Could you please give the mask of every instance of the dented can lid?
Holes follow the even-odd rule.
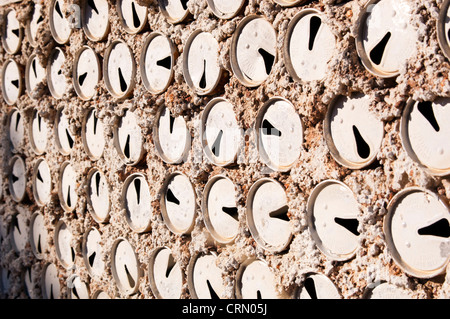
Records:
[[[153,32],[146,37],[141,54],[140,63],[140,69],[143,83],[147,90],[154,94],[159,94],[165,91],[169,86],[174,77],[174,69],[176,54],[176,49],[171,40],[165,35],[159,32]]]
[[[36,210],[31,217],[30,222],[30,232],[29,236],[31,248],[33,253],[37,259],[42,260],[48,251],[48,232],[43,214]]]
[[[220,82],[223,70],[219,63],[219,46],[218,42],[211,33],[200,30],[195,30],[189,37],[184,48],[183,55],[183,73],[185,80],[189,87],[199,95],[206,95],[214,92]]]
[[[16,61],[12,59],[8,59],[3,65],[2,72],[2,92],[3,98],[8,105],[12,105],[16,103],[22,92],[23,87],[22,74],[19,65]]]
[[[360,208],[354,194],[348,186],[341,182],[336,180],[326,180],[316,185],[308,199],[307,208],[307,220],[309,231],[319,250],[332,260],[343,261],[348,260],[353,257],[360,246],[359,239],[359,228],[360,224],[358,220],[360,213]]]
[[[433,101],[419,101],[409,100],[403,112],[401,121],[400,134],[403,146],[409,156],[431,175],[444,176],[450,174],[450,141],[448,137],[450,133],[450,98],[444,97],[439,97]]]
[[[384,219],[383,227],[386,238],[387,246],[394,260],[399,267],[407,273],[415,277],[422,278],[431,278],[444,272],[450,259],[450,252],[444,247],[449,247],[450,243],[450,214],[448,205],[434,193],[428,190],[417,187],[413,187],[402,190],[393,197],[388,206],[388,212]]]
[[[329,71],[329,63],[336,51],[336,38],[325,17],[319,10],[309,8],[301,10],[291,21],[289,24],[284,42],[283,51],[287,70],[294,79],[299,82],[319,81],[324,79]]]
[[[217,265],[217,254],[213,251],[208,253],[196,253],[191,259],[188,266],[188,278],[187,278],[189,290],[193,299],[220,299],[225,291],[225,284],[222,275],[222,270]]]
[[[156,119],[153,129],[153,138],[156,150],[161,159],[166,163],[171,164],[177,164],[181,162],[186,158],[191,146],[191,136],[187,126],[186,122],[182,116],[173,117],[169,109],[164,105],[162,105],[157,112]]]
[[[63,267],[67,269],[71,268],[74,265],[76,256],[74,247],[72,247],[72,242],[73,236],[71,231],[63,220],[60,220],[57,224],[55,230],[54,237],[54,241],[56,250],[56,254],[58,259]]]
[[[101,70],[100,61],[97,55],[93,49],[88,46],[83,46],[76,54],[74,59],[73,72],[73,84],[76,92],[79,97],[84,100],[89,100],[96,94],[98,85],[101,78]]]
[[[189,234],[192,230],[194,226],[196,210],[197,210],[195,191],[192,184],[187,176],[180,172],[175,172],[167,176],[161,189],[160,200],[161,214],[166,225],[174,234]]]
[[[77,188],[77,173],[69,161],[65,161],[61,166],[59,172],[58,189],[58,193],[60,205],[65,211],[70,212],[74,210],[77,204],[78,199]]]
[[[120,100],[126,99],[132,94],[135,84],[136,67],[133,52],[123,40],[117,40],[112,42],[110,46],[107,49],[104,56],[103,71],[103,76],[107,90],[115,99]]]
[[[261,178],[251,186],[247,198],[246,208],[247,216],[247,223],[253,238],[263,248],[272,252],[279,252],[285,250],[288,246],[292,237],[292,233],[288,215],[289,208],[287,198],[284,187],[276,180],[269,178]]]
[[[118,153],[124,164],[129,165],[136,165],[143,159],[145,152],[143,145],[144,142],[140,126],[139,126],[137,117],[131,110],[126,110],[124,115],[120,119],[118,125],[114,127],[114,144]]]
[[[98,111],[94,108],[90,108],[85,114],[82,125],[82,134],[83,144],[85,148],[86,152],[92,160],[98,160],[103,154],[105,147],[106,143],[104,131],[104,126],[102,120],[97,117]]]
[[[9,125],[8,134],[12,149],[13,152],[16,152],[20,150],[24,143],[25,131],[24,118],[19,110],[15,106],[9,113],[8,121]]]
[[[15,155],[10,161],[9,184],[9,188],[12,199],[16,202],[21,202],[25,198],[26,192],[26,184],[27,180],[26,175],[26,165],[24,160],[20,155]]]
[[[44,80],[46,76],[46,70],[44,66],[42,66],[37,55],[36,54],[32,54],[27,61],[25,73],[25,85],[28,96],[32,99],[37,99],[32,95],[38,87]]]
[[[144,29],[147,23],[147,16],[148,10],[146,6],[142,6],[138,4],[136,0],[118,0],[117,3],[117,12],[124,28],[128,33],[133,34],[138,33]]]
[[[255,87],[260,85],[267,79],[271,72],[275,63],[277,56],[277,34],[271,23],[262,16],[256,15],[250,15],[242,19],[233,35],[230,52],[230,62],[234,74],[241,83],[248,87]]]
[[[32,180],[33,192],[34,199],[38,206],[44,206],[50,201],[51,197],[52,187],[51,172],[49,166],[47,162],[44,158],[40,158],[36,163],[33,170]]]
[[[159,7],[161,11],[165,17],[168,22],[174,24],[182,22],[189,16],[190,12],[187,4],[190,0],[158,0]]]
[[[61,299],[61,283],[60,283],[58,271],[56,267],[53,263],[47,263],[43,269],[43,273],[41,286],[42,288],[42,294],[44,299]]]
[[[227,177],[223,175],[216,175],[209,180],[204,189],[202,203],[202,211],[205,225],[208,230],[216,241],[220,243],[230,243],[234,240],[238,233],[239,227],[239,217],[237,205],[237,193],[234,183]]]
[[[55,121],[54,130],[55,128],[55,134],[56,144],[59,150],[62,155],[69,155],[72,151],[75,144],[75,139],[74,135],[71,131],[69,120],[68,116],[64,113],[64,108],[60,108],[56,116]]]
[[[411,57],[417,50],[418,33],[415,28],[410,22],[412,13],[411,3],[407,0],[369,0],[361,11],[357,21],[356,29],[357,27],[356,46],[357,52],[365,68],[374,75],[385,78],[391,78],[400,74],[400,70],[407,59]]]
[[[51,34],[55,41],[59,44],[65,44],[68,42],[72,32],[72,29],[70,23],[66,17],[65,7],[67,6],[67,2],[64,0],[52,0],[49,6],[49,22]]]
[[[79,276],[75,274],[72,274],[67,280],[68,294],[70,299],[90,299],[89,296],[89,288],[85,282],[83,282]]]
[[[63,69],[66,59],[64,52],[61,48],[57,47],[53,49],[53,50],[48,61],[46,74],[48,87],[50,92],[55,99],[61,99],[67,90],[68,84],[66,77],[63,73]]]
[[[104,174],[100,170],[96,168],[92,168],[89,172],[87,178],[87,200],[90,207],[88,206],[89,211],[96,222],[100,223],[104,223],[108,221],[109,217],[109,212],[111,204],[109,195],[110,191],[108,182]]]
[[[123,207],[125,210],[126,221],[132,230],[138,233],[143,233],[149,231],[151,228],[151,218],[153,209],[151,205],[152,200],[148,183],[144,175],[140,173],[133,173],[125,180],[122,191],[121,199]]]
[[[110,28],[109,19],[109,6],[107,0],[83,0],[82,3],[82,11],[81,16],[82,24],[84,32],[88,38],[92,41],[100,41],[106,38]]]
[[[105,268],[105,264],[103,260],[102,237],[97,228],[91,227],[83,236],[82,248],[82,252],[84,263],[89,273],[92,277],[99,278],[103,275]]]
[[[14,215],[12,219],[10,227],[11,227],[12,240],[11,241],[14,250],[19,254],[25,249],[27,244],[29,241],[29,221],[26,215],[25,210]]]
[[[113,245],[111,255],[111,268],[112,274],[117,286],[122,293],[128,295],[135,294],[138,290],[140,277],[141,279],[140,263],[134,248],[125,238],[118,238]]]
[[[236,16],[243,8],[246,2],[246,0],[207,0],[208,4],[209,7],[218,18],[225,19],[230,19]]]
[[[18,52],[21,46],[23,35],[23,30],[18,19],[17,20],[17,15],[16,11],[12,8],[7,8],[3,15],[4,16],[3,23],[2,34],[1,38],[3,47],[8,54],[14,54]]]
[[[153,294],[159,299],[179,299],[182,293],[183,279],[183,271],[179,262],[174,259],[171,249],[167,247],[157,247],[152,252],[150,256],[148,268],[148,273],[150,285]]]
[[[28,40],[33,47],[37,47],[37,41],[38,31],[40,28],[44,20],[44,18],[41,11],[43,7],[42,4],[38,3],[34,3],[33,6],[33,12],[30,20],[28,20],[25,31]]]
[[[43,118],[40,114],[38,110],[35,110],[29,123],[29,128],[28,130],[29,134],[29,138],[31,147],[35,153],[35,154],[40,155],[46,152],[49,134],[49,129],[48,125],[47,120]]]
[[[303,138],[303,124],[300,117],[291,102],[281,97],[272,97],[259,109],[255,124],[257,140],[257,147],[261,160],[270,168],[276,171],[287,171],[293,166],[300,156],[302,150]]]
[[[375,161],[383,140],[384,134],[384,124],[375,112],[370,111],[370,107],[371,101],[368,96],[361,94],[356,94],[351,97],[343,96],[336,97],[330,104],[323,124],[325,140],[332,156],[340,164],[351,169],[360,169],[369,165]]]

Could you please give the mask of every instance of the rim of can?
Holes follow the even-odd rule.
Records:
[[[422,169],[430,175],[442,177],[446,176],[450,174],[450,165],[448,169],[441,169],[431,168],[427,166],[421,162],[412,148],[408,136],[409,135],[408,124],[410,116],[412,109],[418,101],[414,100],[415,99],[410,98],[407,102],[406,106],[403,111],[400,124],[400,136],[402,143],[403,148],[411,159]]]
[[[262,238],[257,229],[253,219],[253,203],[254,197],[256,193],[261,186],[266,183],[274,183],[278,185],[285,191],[285,187],[278,181],[272,178],[267,177],[263,177],[254,182],[250,188],[248,193],[245,207],[246,213],[246,219],[247,225],[254,240],[258,243],[260,247],[272,253],[281,252],[287,249],[291,242],[293,237],[292,231],[290,230],[289,236],[285,243],[281,245],[277,246],[273,246],[269,244]]]
[[[73,237],[72,231],[64,220],[59,220],[55,227],[54,236],[53,236],[55,247],[57,258],[58,260],[65,269],[70,269],[75,263],[76,254],[74,257],[73,262],[74,263],[69,264],[62,260],[61,255],[60,247],[58,237],[60,231],[62,226],[65,225],[66,229],[70,232],[71,236]],[[75,251],[74,246],[73,248],[71,244],[70,247],[73,252]]]
[[[122,101],[128,98],[132,93],[134,89],[136,82],[135,78],[136,76],[136,63],[134,58],[134,54],[130,47],[126,43],[124,40],[119,39],[113,41],[108,47],[105,52],[103,61],[104,61],[102,68],[103,78],[106,87],[111,96],[118,101]],[[117,44],[124,44],[127,48],[130,54],[131,58],[132,71],[130,83],[126,91],[121,94],[117,94],[111,85],[109,78],[108,72],[109,68],[109,64],[108,60],[112,51]]]
[[[194,228],[195,224],[195,217],[197,214],[197,206],[196,200],[195,189],[193,185],[188,176],[180,171],[175,171],[175,172],[167,174],[165,178],[159,193],[160,199],[161,214],[164,222],[171,232],[178,235],[183,235],[190,234]],[[174,177],[180,175],[186,177],[189,181],[195,200],[194,217],[192,220],[190,225],[185,229],[178,229],[172,224],[168,215],[166,206],[165,201],[165,193],[169,184],[173,179]]]
[[[246,4],[246,0],[240,0],[241,2],[239,8],[234,12],[230,14],[226,14],[222,15],[221,16],[220,11],[216,10],[214,2],[214,0],[207,0],[208,6],[214,14],[217,17],[221,19],[229,19],[233,18],[239,14],[242,10],[243,9],[245,4]],[[300,0],[302,1],[304,0]]]
[[[153,141],[158,155],[165,163],[170,164],[178,164],[187,159],[188,154],[191,148],[191,135],[187,126],[186,127],[186,133],[185,148],[182,154],[179,158],[175,159],[170,159],[165,155],[160,143],[159,136],[159,123],[161,114],[165,109],[170,112],[170,110],[167,106],[163,104],[159,108],[155,116],[156,121],[154,123],[152,132],[153,136]]]
[[[238,234],[237,234],[231,238],[226,238],[218,234],[213,227],[209,217],[208,204],[208,196],[211,189],[214,184],[219,180],[224,179],[230,181],[233,185],[236,191],[236,186],[234,182],[227,176],[223,174],[219,174],[210,178],[207,183],[203,191],[201,211],[203,216],[205,226],[209,232],[213,237],[216,241],[222,244],[232,244],[235,240]]]
[[[283,97],[275,96],[268,99],[261,107],[258,111],[254,126],[255,126],[256,136],[256,144],[259,156],[262,162],[266,165],[272,170],[282,172],[286,172],[294,166],[298,160],[298,158],[291,164],[287,166],[279,166],[274,164],[270,159],[264,148],[260,142],[261,138],[261,134],[260,129],[265,113],[270,106],[276,102],[280,101],[288,103],[293,109],[298,116],[300,121],[303,136],[304,132],[305,128],[302,118],[295,108],[292,102]],[[302,144],[303,144],[304,137],[303,137]]]
[[[221,102],[231,103],[230,101],[222,97],[215,97],[207,103],[202,113],[201,120],[201,138],[202,148],[204,153],[210,162],[220,167],[224,167],[232,165],[236,162],[238,155],[239,151],[237,152],[232,160],[221,162],[217,161],[216,157],[212,153],[207,143],[206,136],[204,133],[206,130],[206,123],[209,114],[213,107],[217,104]],[[239,143],[243,143],[242,142],[243,137],[241,133],[241,137]]]
[[[398,76],[401,72],[399,70],[392,72],[388,72],[382,71],[372,65],[372,63],[365,50],[364,45],[362,40],[364,37],[363,33],[364,31],[364,24],[370,14],[367,9],[378,3],[382,0],[369,0],[364,6],[361,10],[355,24],[355,28],[357,31],[355,38],[356,51],[361,60],[362,64],[367,71],[373,75],[383,78],[394,78]]]
[[[144,179],[148,187],[148,183],[147,179],[144,174],[139,172],[137,172],[130,174],[125,180],[122,189],[120,199],[121,205],[124,210],[124,214],[126,219],[126,221],[130,228],[135,232],[139,234],[147,232],[152,229],[152,221],[150,218],[146,226],[141,228],[136,228],[134,224],[131,221],[126,203],[127,199],[126,198],[126,192],[131,182],[136,178],[140,177]],[[151,203],[148,204],[151,206]]]
[[[32,177],[32,182],[33,196],[37,205],[41,207],[46,205],[50,200],[51,198],[51,192],[47,201],[48,202],[43,202],[42,200],[38,199],[39,197],[37,194],[37,187],[35,182],[36,180],[39,165],[43,162],[48,166],[50,173],[51,173],[49,164],[48,163],[45,158],[41,157],[36,162],[33,168]],[[52,187],[52,182],[50,178],[50,190]]]
[[[92,203],[91,198],[89,195],[90,186],[90,182],[93,175],[98,172],[104,176],[106,175],[101,171],[101,170],[96,167],[94,167],[89,170],[86,180],[85,185],[87,191],[86,196],[87,201],[91,207],[91,209],[88,208],[88,210],[94,220],[98,223],[103,224],[108,222],[110,218],[110,215],[108,211],[106,218],[102,219],[97,215],[92,207],[93,207]],[[111,206],[111,202],[109,196],[108,197],[108,210],[109,212]],[[108,185],[108,191],[110,191],[110,187],[108,182],[107,187]]]
[[[302,4],[306,2],[308,0],[272,0],[276,3],[283,7],[291,7],[293,6]]]
[[[387,212],[383,219],[383,231],[385,238],[386,245],[392,257],[398,266],[406,273],[415,277],[427,279],[432,278],[445,272],[445,270],[450,259],[450,254],[447,258],[447,262],[442,265],[442,266],[430,271],[420,270],[409,265],[405,262],[396,248],[392,238],[392,218],[395,212],[396,207],[403,198],[413,193],[423,193],[432,197],[435,199],[449,211],[450,208],[446,201],[439,195],[423,187],[414,186],[403,189],[393,196],[393,197],[388,204],[387,208]]]
[[[9,54],[14,54],[18,53],[21,48],[22,43],[23,39],[23,35],[24,31],[22,27],[19,22],[19,41],[16,49],[14,50],[10,50],[5,41],[6,29],[7,25],[6,21],[6,17],[8,13],[12,11],[16,12],[16,16],[15,16],[17,20],[17,11],[13,8],[10,8],[6,9],[2,16],[3,16],[4,21],[1,29],[2,29],[2,33],[1,37],[2,45],[5,51]]]
[[[82,26],[84,33],[88,39],[95,42],[104,40],[110,31],[109,12],[109,3],[108,6],[108,13],[107,26],[102,36],[98,37],[94,36],[89,30],[87,26],[87,21],[85,21],[85,17],[86,3],[87,0],[82,0],[81,13],[81,20]]]
[[[47,85],[51,94],[53,98],[58,99],[62,99],[62,98],[67,91],[67,87],[65,92],[61,95],[57,94],[53,84],[53,81],[51,76],[51,72],[50,72],[52,60],[55,53],[59,51],[64,57],[65,60],[66,58],[65,54],[61,47],[55,47],[50,54],[50,58],[48,59],[46,71],[46,75]]]
[[[60,120],[61,115],[64,110],[65,106],[61,106],[57,111],[57,113],[55,119],[54,128],[55,140],[57,148],[62,155],[66,156],[72,153],[73,149],[75,146],[75,138],[73,135],[74,140],[74,144],[72,148],[68,151],[65,151],[61,145],[59,136],[58,132],[58,128]],[[70,122],[67,128],[68,129],[70,134],[73,134],[70,130]]]
[[[158,246],[151,251],[150,256],[148,262],[148,278],[151,290],[157,299],[163,299],[163,297],[160,293],[156,285],[154,273],[154,264],[156,257],[160,251],[165,250],[165,249],[169,250],[171,255],[173,256],[172,251],[172,249],[165,245],[161,246]],[[184,275],[183,271],[181,271],[181,275],[184,280]],[[180,290],[180,294],[181,296],[181,292]]]
[[[122,26],[125,30],[128,33],[133,35],[138,33],[144,30],[147,24],[148,20],[148,7],[146,6],[141,6],[146,8],[146,13],[144,17],[144,21],[142,22],[140,27],[135,30],[130,29],[128,25],[126,25],[123,16],[121,9],[122,0],[117,0],[116,3],[116,10],[119,17],[120,22]]]
[[[347,254],[334,254],[330,252],[327,248],[323,246],[320,238],[316,231],[314,220],[313,207],[316,199],[319,193],[326,187],[333,184],[337,184],[343,187],[351,192],[353,197],[358,205],[358,209],[361,210],[360,205],[356,198],[354,192],[344,183],[338,180],[332,179],[328,179],[321,182],[314,187],[307,201],[307,205],[306,218],[309,231],[310,235],[314,242],[316,247],[326,256],[331,259],[335,261],[346,261],[352,259],[360,249],[360,245],[357,246],[355,250]]]
[[[67,206],[63,197],[62,190],[62,174],[63,174],[66,167],[70,165],[71,167],[72,165],[70,161],[66,161],[62,163],[59,169],[59,176],[57,184],[58,194],[60,205],[66,213],[67,212],[71,212],[75,210],[77,205],[76,203],[73,208]],[[75,174],[77,174],[77,171],[76,173],[74,169]]]
[[[249,257],[246,259],[240,264],[238,269],[236,273],[235,286],[235,295],[237,299],[244,299],[242,295],[242,278],[243,274],[248,266],[254,262],[261,262],[264,264],[273,272],[272,268],[271,268],[266,260],[256,257]]]
[[[5,61],[3,65],[1,74],[2,78],[1,85],[2,85],[3,97],[4,101],[10,106],[15,104],[22,94],[24,84],[22,79],[23,75],[23,71],[21,67],[13,58],[10,58]],[[17,68],[19,75],[18,79],[19,83],[18,94],[17,100],[13,101],[9,100],[4,93],[6,91],[4,77],[5,79],[6,70],[6,66],[11,63],[14,63]]]
[[[18,203],[22,201],[25,197],[27,192],[26,191],[26,185],[23,193],[20,197],[15,194],[12,184],[10,176],[12,173],[12,169],[11,169],[14,163],[18,160],[22,161],[25,170],[24,173],[26,179],[26,170],[27,170],[25,161],[22,157],[21,155],[14,155],[9,162],[9,169],[10,171],[8,175],[8,182],[10,193],[11,196],[14,201]]]
[[[142,276],[141,264],[137,255],[135,249],[128,240],[124,237],[118,237],[114,242],[111,249],[111,272],[114,280],[117,286],[121,292],[129,296],[134,294],[138,291],[139,287],[139,281]],[[136,261],[137,270],[137,275],[135,287],[127,291],[120,283],[117,273],[115,258],[116,252],[118,246],[121,242],[125,242],[131,247],[133,251],[133,255]]]
[[[323,135],[330,153],[335,161],[342,166],[351,169],[361,169],[370,165],[375,162],[380,151],[374,152],[373,156],[366,160],[360,163],[357,163],[344,159],[340,154],[334,143],[332,136],[331,127],[331,117],[332,117],[335,105],[340,99],[345,98],[351,99],[353,97],[351,96],[338,95],[333,97],[327,108],[327,112],[323,121]],[[384,125],[384,121],[380,121],[383,122],[382,131],[382,139],[384,139],[385,134]]]
[[[82,140],[83,145],[86,152],[91,159],[95,161],[99,159],[103,156],[104,150],[100,156],[94,156],[89,149],[88,145],[87,144],[86,129],[87,119],[90,114],[92,114],[93,111],[97,111],[98,110],[94,107],[89,107],[84,113],[82,124],[81,134]],[[104,132],[102,132],[103,138],[104,136]],[[101,118],[97,120],[101,121]]]
[[[76,79],[78,79],[78,72],[77,68],[79,61],[79,59],[81,55],[84,51],[89,50],[93,52],[95,56],[95,61],[97,65],[98,71],[97,83],[96,85],[98,88],[102,75],[102,70],[100,60],[97,53],[96,53],[94,49],[93,49],[87,45],[83,45],[76,53],[74,57],[73,67],[72,80],[74,88],[79,98],[85,101],[89,100],[94,96],[88,96],[84,95]]]
[[[217,260],[218,254],[214,251],[208,250],[207,252],[203,252],[197,251],[191,258],[188,264],[187,269],[187,281],[189,290],[192,296],[192,299],[199,299],[199,298],[195,289],[194,278],[194,268],[197,261],[200,257],[211,255],[215,257]]]
[[[233,74],[237,78],[240,83],[249,88],[254,88],[259,86],[263,84],[267,79],[270,75],[260,83],[247,80],[243,74],[239,66],[237,59],[237,44],[240,35],[244,27],[251,21],[257,19],[262,19],[271,25],[277,37],[277,34],[271,23],[267,19],[265,16],[258,14],[251,14],[246,16],[241,20],[237,26],[235,31],[232,37],[230,49],[230,63]],[[275,52],[273,65],[277,64],[278,58],[278,51],[276,48]]]
[[[174,70],[175,62],[177,55],[177,50],[170,38],[161,32],[155,31],[148,35],[145,39],[141,52],[140,59],[139,58],[140,66],[140,70],[142,81],[146,89],[151,93],[156,95],[161,93],[167,90],[170,86],[174,78],[175,71]],[[154,90],[151,86],[146,75],[145,68],[145,62],[146,54],[148,47],[152,40],[159,36],[161,36],[165,38],[169,44],[171,51],[171,72],[169,80],[164,88],[160,90]]]
[[[54,40],[59,44],[63,45],[68,43],[73,32],[73,29],[69,27],[70,28],[70,32],[68,37],[67,40],[63,40],[58,37],[53,21],[53,14],[54,10],[53,10],[55,2],[60,0],[51,0],[49,7],[49,23],[51,34]]]
[[[184,21],[185,20],[192,14],[189,9],[188,7],[186,11],[185,9],[185,14],[181,17],[177,19],[174,19],[161,4],[161,1],[163,0],[158,0],[158,4],[160,11],[165,17],[167,22],[168,22],[171,24],[177,24]]]
[[[35,219],[40,215],[43,219],[45,223],[44,215],[38,210],[32,214],[30,218],[29,237],[31,249],[35,257],[40,260],[43,260],[46,254],[44,252],[40,253],[35,249],[35,245],[33,236],[34,224]],[[47,232],[47,236],[48,236],[48,232],[46,228],[45,231]]]

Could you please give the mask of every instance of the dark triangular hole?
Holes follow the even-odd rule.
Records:
[[[78,81],[80,85],[81,86],[82,86],[88,74],[88,72],[86,72],[84,73],[78,77]]]
[[[53,290],[53,284],[51,284],[50,287],[50,299],[54,299]]]
[[[275,60],[275,56],[265,50],[261,48],[258,51],[263,58],[265,64],[266,74],[269,75],[271,71]]]
[[[389,40],[391,37],[391,32],[388,32],[378,44],[372,49],[370,53],[370,57],[373,63],[377,65],[381,63],[385,50]]]
[[[271,135],[281,137],[282,133],[277,129],[266,119],[265,119],[262,124],[262,133],[265,135]]]
[[[18,177],[14,174],[12,172],[11,177],[12,175],[12,180],[13,184],[19,180],[19,177]]]
[[[359,156],[364,159],[366,159],[369,157],[370,153],[370,148],[360,133],[358,129],[354,124],[353,126],[353,131],[355,138],[357,147],[357,151]]]
[[[204,60],[204,68],[202,76],[199,83],[199,87],[202,89],[205,89],[207,85],[206,78],[206,60]]]
[[[36,64],[36,60],[35,58],[32,62],[32,66],[35,77],[36,79],[37,77],[37,73]]]
[[[64,17],[61,10],[60,6],[59,1],[56,1],[55,5],[55,9],[58,14],[61,18],[62,19],[64,19]]]
[[[38,253],[40,254],[42,253],[41,240],[41,235],[38,235],[37,248]]]
[[[44,183],[44,181],[41,174],[39,169],[38,168],[37,175],[36,176],[39,181],[41,181],[41,183]]]
[[[96,252],[93,252],[89,257],[88,259],[89,263],[89,265],[92,267],[93,266],[96,255]]]
[[[76,260],[75,259],[75,251],[73,247],[71,247],[71,253],[72,261]]]
[[[222,211],[227,214],[231,216],[231,217],[237,221],[238,221],[238,208],[236,207],[222,207]]]
[[[220,298],[214,290],[209,280],[206,281],[208,289],[210,293],[211,299],[220,299]]]
[[[166,277],[166,279],[169,275],[171,271],[175,265],[175,260],[171,254],[170,254],[168,258],[168,264],[165,275]]]
[[[68,207],[71,207],[72,206],[71,203],[70,190],[71,188],[69,184],[68,189],[68,191],[66,201]]]
[[[187,4],[189,1],[190,0],[180,0],[181,3],[184,10],[187,10],[188,9]]]
[[[14,29],[12,30],[11,30],[13,34],[15,34],[18,38],[20,34],[20,30],[18,29]]]
[[[37,25],[38,24],[44,21],[44,19],[42,15],[40,15],[37,21]]]
[[[133,20],[133,24],[135,28],[138,28],[141,24],[141,22],[138,15],[135,7],[135,3],[133,2],[132,1],[132,6]]]
[[[61,69],[56,73],[59,75],[63,74],[62,73],[62,69]]]
[[[16,228],[20,235],[21,233],[21,229],[20,229],[17,217],[15,217],[13,221],[13,224],[15,228]]]
[[[167,190],[167,192],[166,197],[167,201],[171,202],[177,205],[180,205],[180,202],[173,193],[169,187]]]
[[[66,134],[69,145],[69,148],[72,148],[74,144],[74,141],[69,131],[68,130],[67,128],[66,130]]]
[[[172,60],[171,56],[169,56],[165,58],[157,61],[156,63],[157,65],[165,68],[169,70],[171,69],[172,61]]]
[[[318,299],[316,291],[316,289],[314,281],[311,277],[308,277],[305,281],[304,286],[307,292],[311,298],[312,299]]]
[[[450,237],[450,228],[449,221],[444,218],[426,227],[424,227],[418,230],[418,234],[421,235],[427,235],[448,238]]]
[[[309,46],[309,50],[312,51],[314,45],[315,39],[322,23],[322,20],[317,16],[313,16],[310,20],[310,33]]]
[[[130,287],[134,287],[136,283],[135,281],[128,270],[127,266],[125,264],[124,266],[127,277]]]
[[[255,299],[262,299],[262,295],[260,290],[257,290],[257,298]]]
[[[173,132],[174,125],[175,119],[172,115],[169,116],[170,126],[170,134],[174,133]]]
[[[120,88],[122,92],[125,92],[127,90],[128,86],[124,78],[122,73],[121,68],[118,68],[118,71],[120,83]]]
[[[19,80],[12,80],[11,83],[17,88],[19,88]]]
[[[418,109],[421,114],[425,117],[436,132],[440,132],[440,128],[435,116],[434,111],[432,105],[432,103],[428,101],[424,101],[426,102],[422,102],[418,103]]]
[[[356,236],[359,236],[360,234],[357,229],[359,224],[358,220],[354,218],[347,219],[335,217],[334,221],[341,226],[345,228]]]
[[[99,172],[97,172],[95,177],[96,179],[96,189],[97,197],[99,197],[99,193],[100,185],[101,176]]]
[[[97,13],[95,14],[99,14],[99,12],[97,8],[94,0],[88,0],[88,4],[92,9],[93,10]]]
[[[97,131],[98,118],[96,117],[95,113],[93,113],[94,117],[94,135],[98,134],[96,133]]]
[[[80,299],[75,286],[72,288],[72,292],[77,299]]]
[[[38,114],[37,113],[38,126],[38,130],[41,131],[41,127],[42,117]]]
[[[19,127],[21,117],[20,113],[17,113],[16,120],[15,130],[17,131],[18,129],[18,125]]]
[[[129,158],[130,156],[130,135],[128,135],[127,138],[124,149],[124,153],[125,157]]]
[[[217,136],[215,141],[213,145],[212,146],[211,150],[213,154],[217,157],[218,157],[220,153],[220,149],[221,141],[223,134],[223,130],[220,130],[218,136]]]
[[[134,179],[134,183],[137,199],[137,204],[139,205],[140,203],[141,181],[140,179],[136,178]]]
[[[280,208],[269,213],[269,217],[273,218],[277,218],[281,220],[288,221],[289,221],[288,213],[289,209],[288,205],[285,205]]]

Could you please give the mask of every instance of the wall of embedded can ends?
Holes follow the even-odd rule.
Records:
[[[319,1],[289,0],[27,0],[23,1],[1,1],[1,90],[0,197],[0,297],[5,298],[337,298],[450,298],[450,80],[450,0],[323,0]]]

